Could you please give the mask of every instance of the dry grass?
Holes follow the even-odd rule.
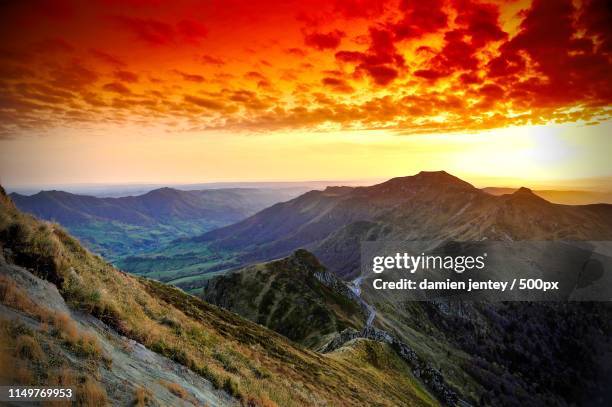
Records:
[[[152,396],[150,392],[146,389],[141,386],[138,386],[135,391],[133,405],[137,407],[144,407],[148,405],[151,401],[152,400]]]
[[[14,281],[3,275],[0,275],[0,302],[11,308],[19,310],[29,315],[40,319],[44,313],[44,310],[39,306],[30,300],[26,293],[17,286]]]
[[[44,333],[48,332],[52,326],[56,335],[61,339],[71,348],[81,356],[90,357],[98,359],[103,356],[102,348],[95,337],[89,333],[80,331],[77,325],[67,313],[59,312],[53,312],[31,301],[26,292],[17,286],[15,282],[6,276],[0,274],[0,302],[9,307],[23,312],[36,319],[42,322],[40,331]]]
[[[178,397],[182,399],[188,399],[190,396],[186,389],[185,389],[180,385],[176,383],[163,380],[160,380],[160,384],[161,384],[165,387],[173,394]]]
[[[99,407],[106,406],[108,402],[107,394],[104,388],[100,384],[88,378],[76,389],[77,404],[90,407]]]
[[[49,377],[48,385],[52,386],[65,387],[76,387],[78,381],[74,371],[65,366],[63,366],[52,373]]]
[[[35,384],[34,376],[31,370],[27,366],[19,364],[16,368],[14,372],[13,378],[12,378],[15,383],[22,385],[30,385]]]
[[[26,335],[21,335],[16,339],[15,352],[20,358],[29,360],[35,363],[42,363],[46,361],[45,353],[43,351],[37,340],[34,337]]]
[[[83,366],[78,363],[73,366],[67,365],[73,362],[66,358],[57,339],[51,332],[43,333],[39,331],[33,331],[17,321],[0,318],[0,379],[7,384],[50,386],[57,387],[67,387],[75,389],[78,405],[91,406],[107,406],[107,396],[103,387],[90,376],[80,378],[77,369],[82,370]],[[43,404],[53,406],[69,406],[74,403],[67,401],[51,401]],[[93,368],[96,369],[97,361],[88,359],[85,363],[94,363]],[[91,338],[86,337],[85,343],[91,345]],[[61,316],[62,323],[72,322]],[[4,366],[12,366],[12,369],[5,369]],[[95,369],[89,373],[95,373]]]

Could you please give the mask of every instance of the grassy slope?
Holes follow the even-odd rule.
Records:
[[[115,221],[113,222],[95,221],[67,227],[70,233],[77,237],[90,250],[101,255],[110,261],[115,262],[126,256],[143,253],[163,247],[176,239],[199,235],[227,223],[217,223],[207,220],[195,220],[191,221],[175,220],[169,220],[165,222],[151,225],[132,225]]]
[[[116,262],[118,267],[131,273],[178,286],[189,292],[199,293],[204,281],[220,271],[224,272],[240,265],[236,261],[233,253],[209,249],[206,245],[186,240],[178,240],[152,254],[146,254],[139,256],[132,256],[126,257]]]
[[[78,242],[57,226],[40,222],[18,211],[0,189],[0,241],[8,260],[29,268],[34,273],[56,284],[69,304],[100,319],[119,332],[188,367],[240,399],[253,405],[430,405],[435,404],[400,362],[374,366],[367,360],[356,358],[349,351],[328,356],[315,353],[296,345],[280,335],[231,313],[206,303],[175,288],[123,273],[81,247]],[[395,359],[393,352],[383,348],[382,355]]]
[[[315,278],[314,273],[325,270],[311,253],[299,251],[288,258],[248,267],[236,272],[214,278],[204,290],[203,297],[210,302],[221,306],[284,335],[289,338],[312,348],[316,348],[324,344],[335,334],[347,328],[361,329],[365,321],[359,305],[324,285]]]

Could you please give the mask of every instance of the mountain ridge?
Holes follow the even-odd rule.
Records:
[[[413,176],[400,177],[369,187],[332,188],[321,191],[311,191],[289,201],[271,206],[244,220],[168,246],[170,252],[181,253],[169,260],[178,271],[182,262],[206,264],[206,255],[199,258],[197,254],[201,247],[225,259],[213,265],[215,271],[232,269],[251,263],[283,257],[300,248],[312,251],[326,267],[344,277],[355,277],[358,272],[359,241],[367,240],[443,240],[447,239],[474,240],[485,238],[490,240],[553,239],[560,237],[577,240],[592,239],[606,239],[612,229],[612,205],[602,204],[598,205],[570,206],[550,203],[526,188],[509,195],[493,196],[445,172],[422,172]],[[141,264],[155,268],[153,253],[150,258],[131,257],[121,264],[129,271]],[[188,289],[198,288],[193,282],[197,272],[206,272],[206,266],[191,274]]]
[[[111,260],[116,260],[125,255],[148,251],[179,238],[194,236],[217,227],[226,225],[242,219],[276,202],[291,198],[298,192],[294,189],[285,190],[241,189],[217,189],[185,191],[169,188],[160,188],[141,195],[129,196],[117,198],[101,198],[85,195],[79,195],[57,190],[45,191],[29,196],[14,193],[10,195],[18,207],[43,219],[60,223],[91,249]]]

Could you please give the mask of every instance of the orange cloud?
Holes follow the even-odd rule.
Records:
[[[173,131],[196,128],[258,131],[299,128],[386,129],[400,133],[463,131],[526,124],[582,121],[589,123],[610,119],[612,95],[612,47],[611,10],[604,0],[560,1],[432,0],[427,2],[355,0],[266,2],[178,0],[174,2],[94,0],[86,3],[68,0],[60,2],[38,1],[39,8],[21,1],[5,5],[0,35],[13,40],[0,46],[0,133],[5,137],[96,122],[165,125]]]

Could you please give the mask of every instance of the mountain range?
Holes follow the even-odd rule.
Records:
[[[175,283],[186,289],[198,289],[208,277],[207,273],[235,269],[247,264],[283,257],[300,248],[308,249],[333,272],[346,279],[355,278],[359,272],[360,242],[376,240],[496,240],[548,240],[562,238],[572,240],[607,240],[612,229],[612,205],[604,204],[573,206],[550,203],[524,187],[512,193],[499,196],[489,194],[456,177],[442,171],[438,172],[422,172],[413,176],[395,178],[380,184],[368,187],[329,187],[322,191],[311,191],[289,201],[276,204],[232,225],[216,229],[199,236],[177,241],[153,253],[143,256],[128,256],[119,263],[123,269],[137,273],[143,273]]]
[[[194,236],[217,227],[233,223],[277,202],[293,198],[304,191],[300,188],[251,189],[215,189],[186,191],[169,188],[160,188],[141,195],[115,198],[102,198],[59,191],[42,191],[30,196],[11,193],[11,198],[20,209],[43,219],[59,223],[80,239],[87,247],[111,260],[156,248],[177,238]]]

